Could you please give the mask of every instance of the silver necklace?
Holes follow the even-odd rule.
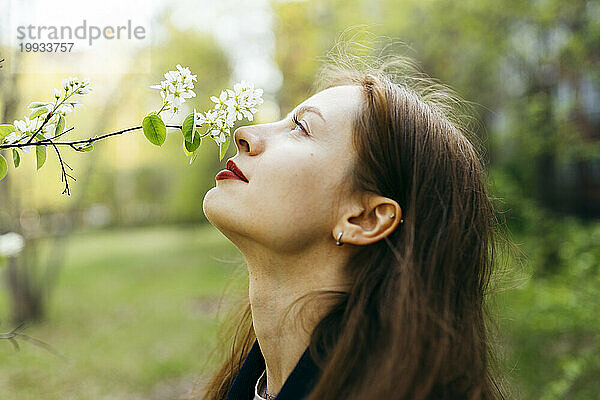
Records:
[[[274,400],[276,399],[276,395],[269,394],[267,391],[266,378],[266,373],[265,375],[265,379],[263,383],[263,388],[261,396],[265,398],[267,400]]]

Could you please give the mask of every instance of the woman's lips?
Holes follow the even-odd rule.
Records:
[[[239,180],[243,182],[247,182],[240,177],[231,171],[227,169],[226,169],[219,171],[219,172],[215,177],[216,180],[230,179],[234,179]]]
[[[243,180],[243,181],[248,182],[248,180],[243,173],[237,166],[233,160],[229,159],[226,164],[226,169],[231,171]]]

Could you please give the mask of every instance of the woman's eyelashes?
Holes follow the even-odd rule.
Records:
[[[293,122],[295,126],[294,130],[298,128],[300,128],[304,135],[309,136],[307,129],[304,126],[299,120],[297,114],[294,114],[292,117],[292,122]]]

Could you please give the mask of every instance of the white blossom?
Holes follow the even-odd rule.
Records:
[[[219,109],[223,107],[227,107],[228,92],[226,90],[222,90],[220,95],[218,98],[215,96],[211,96],[210,99],[214,102],[216,103],[214,107],[215,109]]]
[[[76,92],[78,93],[76,94],[84,95],[89,93],[93,90],[90,86],[90,80],[89,78],[85,78],[80,81],[79,82],[79,87]]]
[[[220,131],[215,130],[210,133],[215,132],[217,133],[212,135],[213,138],[217,144],[218,145],[224,144],[226,140],[225,133],[226,132]]]
[[[57,108],[56,113],[60,115],[65,116],[70,113],[74,111],[74,107],[69,103],[64,103],[66,104],[63,104]]]
[[[15,256],[20,253],[24,246],[24,241],[23,237],[19,234],[14,232],[10,232],[0,236],[0,256],[9,257]]]
[[[89,93],[93,90],[90,86],[90,79],[86,78],[80,79],[76,77],[69,77],[62,80],[62,86],[66,93],[84,95]],[[55,97],[56,95],[56,89],[55,91]]]
[[[15,130],[5,137],[0,142],[7,144],[22,144],[30,140],[33,135],[39,133],[46,139],[50,139],[54,137],[56,132],[56,127],[61,117],[63,117],[83,107],[79,100],[72,97],[76,95],[85,95],[92,91],[89,78],[80,79],[76,77],[69,77],[62,79],[63,92],[55,87],[53,90],[54,102],[34,102],[29,105],[32,116],[41,110],[42,112],[34,118],[30,118],[25,116],[23,120],[15,120],[13,125]],[[23,152],[28,153],[37,146],[31,144],[20,148]]]
[[[47,139],[52,139],[54,136],[55,130],[56,128],[54,124],[47,124],[42,130],[42,135]]]
[[[8,144],[14,144],[19,142],[24,138],[30,136],[25,135],[22,131],[16,130],[6,136],[2,141],[3,143]],[[21,147],[21,150],[25,152],[25,153],[29,153],[31,150],[32,147],[34,147],[30,145],[28,146]],[[21,122],[23,121],[18,121]]]
[[[213,111],[209,111],[204,114],[200,113],[197,114],[197,124],[204,125],[208,125],[210,126],[218,124],[219,116],[217,112]]]
[[[25,115],[24,120],[14,120],[14,126],[16,130],[23,134],[27,134],[35,132],[39,128],[43,121],[38,117],[31,120]]]
[[[77,94],[82,95],[89,93],[91,90],[89,77],[81,80],[76,77],[70,77],[62,79],[62,84],[65,91],[65,98],[61,101],[59,101],[61,94],[59,89],[54,88],[53,93],[57,103],[45,103],[44,108],[45,112],[30,120],[27,116],[22,120],[15,120],[14,123],[15,130],[9,140],[13,143],[25,135],[31,135],[36,132],[42,127],[40,132],[44,137],[49,138],[53,137],[56,124],[61,116],[65,116],[82,107],[83,106],[78,99],[74,99],[70,97]],[[46,125],[42,126],[46,120]],[[28,151],[24,147],[23,151]],[[52,113],[50,118],[47,116]]]
[[[263,103],[262,95],[263,89],[255,89],[253,85],[245,81],[234,84],[233,89],[226,89],[221,91],[219,97],[211,96],[210,99],[215,103],[214,110],[203,114],[197,114],[196,120],[196,124],[204,126],[208,128],[207,132],[215,141],[219,146],[226,141],[226,135],[230,135],[230,129],[234,126],[236,121],[246,118],[250,121],[253,121],[253,116],[257,111],[257,106]]]
[[[7,144],[12,144],[17,142],[21,139],[22,139],[24,135],[21,131],[16,130],[4,137],[3,142]]]
[[[62,81],[62,85],[65,91],[68,91],[73,86],[76,81],[77,83],[77,78],[75,77],[69,77],[67,78],[63,78]]]
[[[26,116],[24,120],[15,120],[14,123],[16,130],[10,134],[5,138],[5,142],[11,144],[19,141],[25,136],[30,136],[38,130],[46,118],[47,112],[38,117],[31,120]],[[56,123],[58,119],[58,114],[55,114],[39,132],[47,139],[51,139],[54,135],[55,131]],[[23,151],[27,153],[30,151],[32,146],[27,146],[22,148]]]
[[[159,89],[163,100],[163,109],[177,112],[183,103],[188,99],[196,96],[194,90],[194,81],[197,81],[197,75],[192,74],[188,67],[183,67],[178,63],[175,70],[169,71],[164,74],[165,80],[160,82],[160,84],[149,86],[154,89]]]
[[[210,135],[219,146],[224,143],[231,134],[231,130],[237,121],[246,118],[252,122],[253,116],[257,111],[257,106],[263,103],[262,94],[262,89],[255,89],[253,85],[244,80],[235,84],[232,89],[225,89],[220,92],[219,97],[215,96],[209,97],[215,104],[213,110],[202,113],[194,112],[195,124],[207,128],[205,135]],[[186,100],[197,95],[193,91],[196,75],[192,74],[189,68],[177,64],[176,69],[163,74],[165,79],[158,84],[149,87],[159,90],[163,101],[163,106],[161,110],[170,110],[176,113]]]

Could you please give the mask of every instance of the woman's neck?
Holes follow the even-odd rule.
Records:
[[[300,255],[275,257],[271,256],[260,260],[246,257],[249,273],[249,295],[252,311],[253,326],[266,364],[267,391],[272,394],[278,393],[310,342],[311,333],[318,322],[329,309],[330,305],[326,302],[320,301],[312,302],[302,309],[302,316],[298,315],[303,302],[298,303],[285,315],[287,309],[296,299],[313,290],[347,290],[349,286],[343,285],[342,272],[345,261],[342,251],[335,257],[325,257],[321,252],[313,251]]]

